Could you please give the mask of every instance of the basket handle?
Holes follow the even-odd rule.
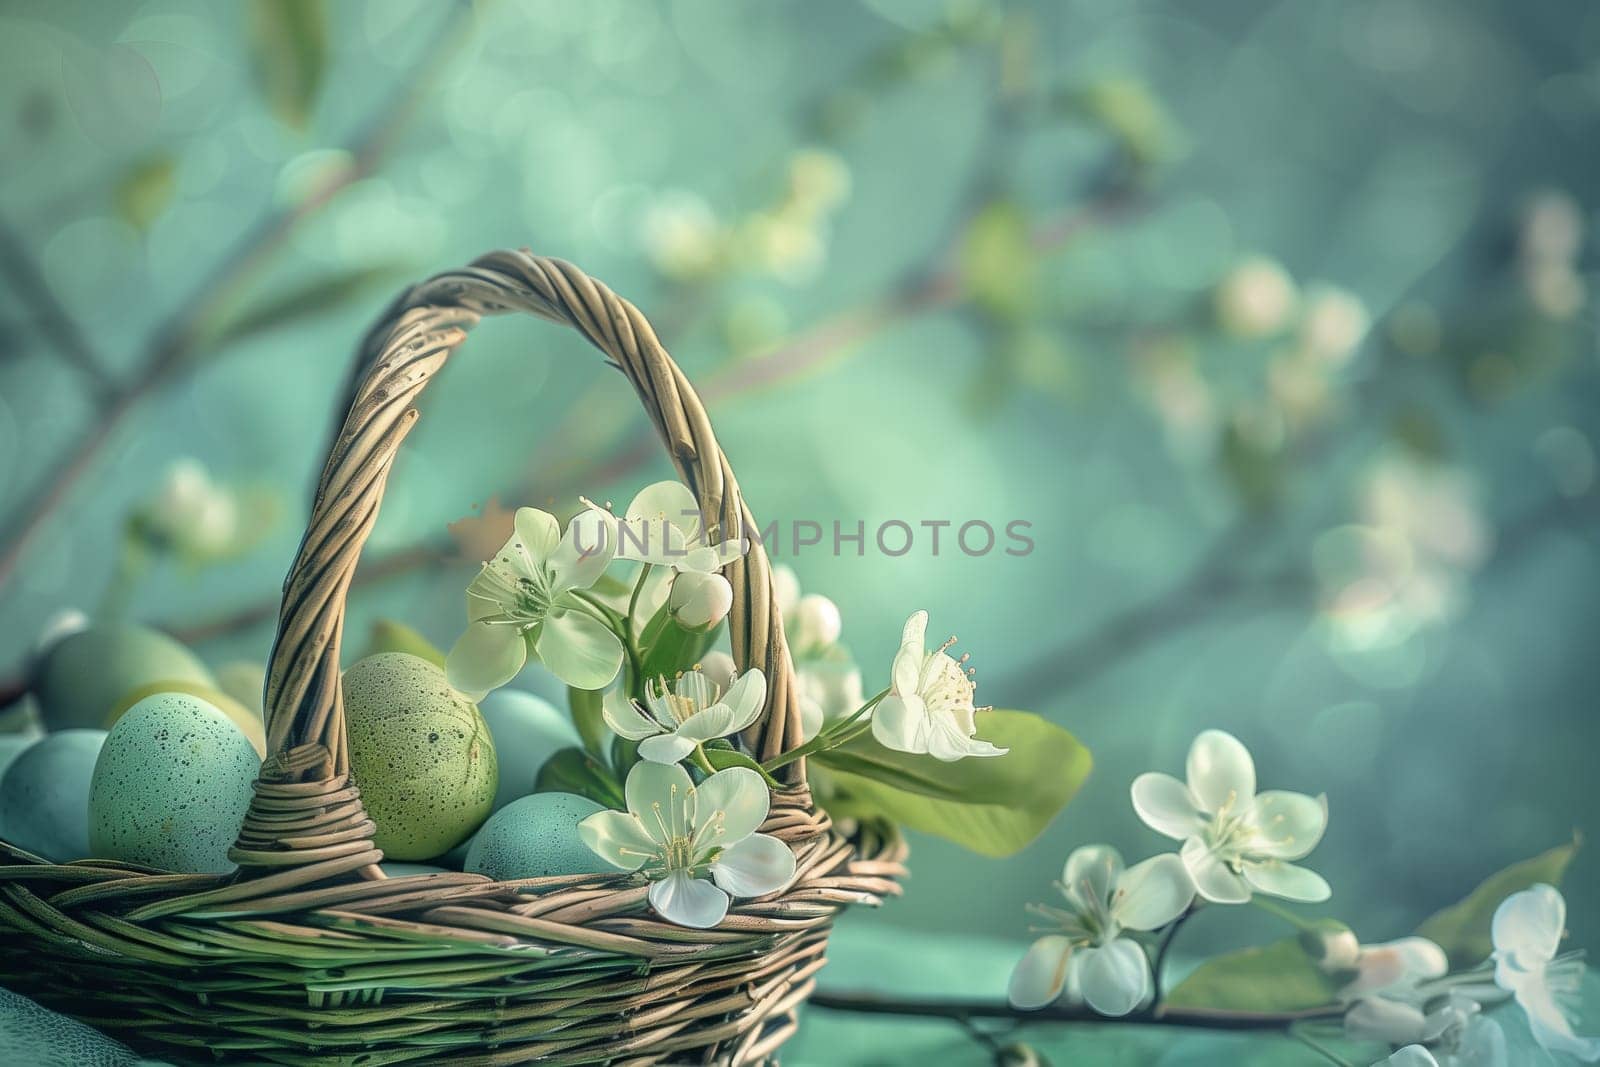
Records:
[[[461,270],[443,273],[401,294],[366,337],[350,403],[323,469],[305,534],[284,586],[278,629],[270,660],[265,698],[267,758],[234,855],[240,864],[279,867],[315,860],[358,860],[358,852],[370,852],[370,826],[348,781],[349,757],[340,685],[340,649],[346,594],[364,543],[376,519],[392,461],[419,414],[411,402],[483,316],[518,311],[574,327],[629,379],[703,515],[727,531],[757,529],[699,398],[637,308],[572,264],[522,251],[491,252]],[[749,554],[725,568],[735,598],[728,619],[734,659],[741,670],[760,668],[768,678],[767,704],[748,736],[757,758],[767,760],[801,743],[797,693],[767,557],[758,539],[752,539]],[[785,767],[793,784],[804,785],[803,760]]]

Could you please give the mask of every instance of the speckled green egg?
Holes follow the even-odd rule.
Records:
[[[261,763],[250,741],[222,711],[192,694],[160,693],[144,698],[122,715],[107,737],[94,771],[89,797],[89,835],[92,854],[184,873],[224,872],[234,866],[227,857],[250,802]]]
[[[261,715],[245,706],[224,692],[206,686],[184,682],[162,681],[139,687],[122,697],[102,725],[107,729],[113,729],[117,721],[131,708],[150,696],[165,693],[186,695],[197,698],[222,712],[250,741],[258,756],[264,759],[266,755],[264,725]]]
[[[100,728],[121,697],[138,687],[161,681],[184,682],[213,687],[217,684],[208,669],[191,651],[167,635],[139,625],[94,626],[63,638],[46,652],[35,677],[35,692],[44,722],[51,729]]]
[[[581,745],[581,740],[569,716],[542,698],[521,690],[503,688],[490,693],[479,703],[479,709],[493,736],[499,769],[499,783],[492,807],[497,811],[533,791],[540,768],[558,750]]]
[[[577,823],[604,808],[588,798],[569,793],[547,792],[523,797],[492,815],[473,839],[467,855],[465,870],[502,881],[551,876],[617,872],[617,868],[593,852],[580,838]]]
[[[0,781],[0,827],[6,839],[21,848],[59,863],[89,857],[92,848],[88,831],[90,790],[96,762],[108,733],[97,729],[74,729],[57,732],[37,741],[17,756]]]
[[[343,691],[352,773],[368,812],[377,827],[374,841],[390,860],[425,860],[437,857],[467,838],[490,813],[498,781],[496,753],[492,737],[477,708],[449,686],[442,668],[408,653],[381,653],[363,658],[344,672]]]
[[[0,989],[0,1063],[48,1065],[55,1067],[133,1067],[145,1062],[125,1046],[82,1023],[51,1011],[32,1001],[8,990]]]

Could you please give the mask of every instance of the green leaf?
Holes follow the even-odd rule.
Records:
[[[781,785],[760,763],[745,754],[729,748],[707,745],[704,750],[708,760],[715,769],[719,771],[731,767],[743,767],[757,771],[770,787],[777,788]]]
[[[1468,967],[1478,964],[1489,956],[1493,948],[1490,933],[1491,921],[1495,910],[1506,897],[1541,882],[1558,887],[1580,845],[1574,841],[1512,865],[1490,876],[1461,901],[1434,914],[1419,927],[1417,933],[1438,943],[1445,951],[1453,968]]]
[[[963,239],[959,262],[967,290],[978,307],[996,319],[1017,320],[1033,307],[1037,282],[1038,255],[1033,246],[1027,216],[1015,201],[997,199],[983,207],[973,218]]]
[[[1261,1012],[1293,1012],[1334,1004],[1339,986],[1335,978],[1323,972],[1305,951],[1297,938],[1288,938],[1265,946],[1253,947],[1216,957],[1198,967],[1166,997],[1168,1007]]]
[[[283,122],[298,129],[306,126],[323,83],[328,54],[327,16],[322,0],[252,0],[249,13],[250,42],[256,77],[268,107]]]
[[[558,751],[542,765],[535,782],[535,792],[567,792],[587,797],[610,808],[622,808],[625,804],[622,788],[599,761],[580,748],[570,747]]]
[[[401,652],[416,656],[441,668],[445,666],[446,656],[425,637],[410,626],[393,620],[379,619],[372,624],[363,657],[381,653]]]
[[[811,758],[824,770],[838,794],[826,804],[835,815],[882,816],[905,827],[945,838],[983,855],[1002,857],[1015,853],[1035,839],[1081,787],[1093,764],[1089,752],[1069,732],[1033,714],[1016,711],[992,711],[979,714],[977,736],[1012,750],[1003,757],[965,759],[952,763],[892,751],[865,737]]]
[[[211,343],[231,342],[279,328],[335,310],[376,287],[387,284],[405,273],[400,266],[392,265],[364,266],[336,272],[295,284],[265,297],[253,306],[247,307],[222,323],[212,338]]]
[[[601,762],[605,761],[611,735],[609,727],[605,724],[602,712],[603,692],[569,687],[568,694],[570,712],[586,751]]]
[[[929,755],[904,753],[884,747],[868,732],[841,746],[810,757],[816,763],[917,794],[964,802],[1010,804],[1028,803],[1043,791],[1063,794],[1063,804],[1082,782],[1090,767],[1089,753],[1069,732],[1032,713],[1012,710],[990,710],[977,714],[977,737],[1011,750],[1004,756],[944,762]]]
[[[118,181],[113,192],[114,207],[118,216],[139,231],[145,231],[165,211],[175,190],[175,164],[171,156],[157,155],[138,160]]]

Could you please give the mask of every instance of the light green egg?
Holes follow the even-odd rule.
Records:
[[[215,674],[219,690],[255,714],[258,719],[262,717],[266,669],[264,664],[252,661],[231,661],[216,667]]]
[[[183,645],[159,631],[136,625],[94,626],[61,639],[45,653],[34,682],[44,722],[52,730],[101,727],[119,700],[127,693],[139,687],[166,680],[215,687],[217,683],[203,663]]]
[[[185,693],[157,693],[138,702],[120,717],[107,738],[95,768],[89,795],[89,840],[94,856],[134,862],[182,873],[225,872],[234,866],[227,857],[251,800],[261,762],[249,738],[221,711],[202,699]]]
[[[581,740],[569,716],[542,698],[516,689],[502,688],[487,695],[479,704],[479,709],[493,736],[499,769],[499,783],[492,807],[497,811],[533,791],[540,768],[556,751],[581,745]]]
[[[53,861],[62,862],[89,857],[92,848],[88,831],[90,786],[96,763],[108,733],[98,729],[73,729],[55,733],[35,742],[16,757],[0,782],[0,829],[10,843]]]
[[[442,668],[407,653],[381,653],[361,659],[344,673],[343,692],[352,773],[368,812],[377,827],[375,842],[390,860],[427,860],[441,855],[470,836],[490,813],[498,779],[494,741],[477,708],[449,686]]]
[[[580,820],[605,809],[593,800],[570,793],[548,792],[522,797],[494,814],[475,836],[468,851],[465,870],[501,881],[562,875],[615,873],[619,870],[596,854],[582,840],[577,829]]]
[[[125,1046],[82,1023],[49,1010],[31,1000],[5,989],[0,989],[0,1063],[46,1065],[53,1067],[131,1067],[144,1061]]]

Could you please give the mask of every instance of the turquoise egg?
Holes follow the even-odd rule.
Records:
[[[51,734],[33,744],[17,756],[0,781],[0,828],[10,843],[58,863],[88,857],[92,849],[88,831],[90,782],[107,733],[97,729],[73,729]]]
[[[3,776],[5,772],[20,754],[41,739],[42,734],[35,731],[0,734],[0,776]]]
[[[31,1000],[5,989],[0,989],[0,1063],[23,1064],[48,1064],[54,1067],[131,1067],[144,1062],[128,1048],[84,1024],[49,1010]]]
[[[144,698],[122,715],[106,739],[95,769],[89,795],[89,840],[94,854],[182,873],[227,872],[233,865],[227,856],[251,800],[261,762],[249,739],[224,713],[201,698],[181,693],[161,693]]]
[[[129,692],[141,686],[163,681],[182,682],[214,688],[217,683],[203,663],[182,644],[156,630],[134,625],[96,626],[64,637],[46,652],[35,677],[34,689],[45,725],[54,730],[101,727],[118,702]]]
[[[499,781],[492,808],[497,811],[517,799],[532,793],[539,770],[546,760],[560,749],[581,745],[581,740],[569,716],[541,697],[517,689],[503,688],[489,693],[477,706],[493,737],[499,769]]]
[[[618,872],[616,868],[593,852],[579,837],[578,822],[590,815],[606,809],[589,798],[567,793],[552,792],[535,794],[518,799],[491,816],[471,841],[464,869],[500,881],[563,875]]]

